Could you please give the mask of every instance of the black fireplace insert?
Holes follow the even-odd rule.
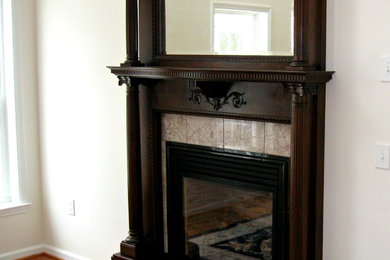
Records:
[[[218,260],[222,259],[247,260],[288,260],[288,196],[289,158],[285,157],[217,148],[171,142],[167,142],[167,208],[168,230],[168,254],[170,259],[191,259]]]

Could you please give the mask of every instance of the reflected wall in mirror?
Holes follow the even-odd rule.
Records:
[[[266,55],[293,56],[294,0],[225,0],[221,1],[207,0],[165,0],[165,13],[166,53],[173,55]]]

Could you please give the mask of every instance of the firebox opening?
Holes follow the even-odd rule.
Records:
[[[208,260],[225,259],[250,260],[254,259],[273,260],[286,259],[287,236],[288,226],[287,191],[288,167],[289,159],[285,157],[274,156],[193,145],[167,142],[167,182],[168,222],[168,252],[171,259],[203,259]]]

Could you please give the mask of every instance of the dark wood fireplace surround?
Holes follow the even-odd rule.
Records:
[[[164,0],[138,0],[126,0],[127,25],[127,60],[118,67],[110,67],[112,73],[118,76],[119,84],[127,85],[127,127],[128,167],[129,236],[121,242],[120,253],[114,254],[112,259],[175,259],[164,253],[161,160],[161,113],[171,113],[274,122],[291,124],[291,149],[288,203],[289,241],[287,259],[292,260],[322,260],[323,214],[323,193],[325,85],[331,78],[333,73],[325,71],[326,7],[326,0],[294,0],[294,56],[218,56],[196,55],[165,55]]]

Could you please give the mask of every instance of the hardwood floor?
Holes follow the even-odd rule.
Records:
[[[45,253],[40,253],[38,254],[37,254],[21,258],[15,259],[16,260],[65,260],[61,258]]]

